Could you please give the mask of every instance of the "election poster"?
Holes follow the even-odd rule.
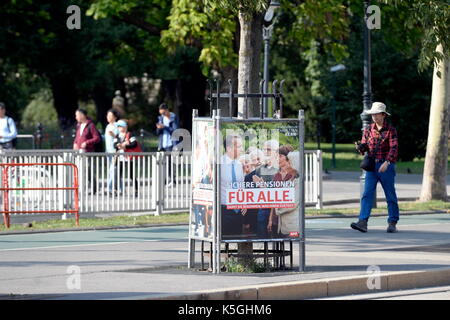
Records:
[[[221,152],[220,165],[220,202],[221,234],[222,240],[245,240],[296,239],[300,237],[299,231],[300,197],[300,146],[298,121],[285,121],[281,122],[267,121],[244,121],[235,122],[222,122],[220,126],[220,136],[223,143],[220,147]]]
[[[204,240],[208,240],[212,239],[212,220],[214,199],[213,180],[214,176],[213,172],[214,164],[214,127],[212,121],[203,121],[197,120],[193,122],[193,139],[192,162],[192,200],[190,218],[190,237]]]

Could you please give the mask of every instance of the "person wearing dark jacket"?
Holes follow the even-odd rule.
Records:
[[[97,143],[101,143],[101,138],[96,128],[94,123],[87,115],[87,111],[83,109],[79,109],[75,111],[75,116],[77,123],[75,137],[73,144],[73,149],[82,152],[95,152],[95,146]],[[87,172],[88,187],[91,186],[91,194],[95,194],[97,191],[97,186],[95,174],[96,174],[95,165],[94,158],[90,157],[87,162],[86,172]],[[83,179],[85,177],[80,177]]]
[[[170,152],[174,150],[178,142],[178,140],[172,138],[173,132],[179,128],[179,121],[177,115],[169,110],[168,106],[163,102],[159,107],[160,116],[158,116],[158,121],[156,125],[156,132],[159,137],[158,151]],[[176,183],[176,179],[174,175],[174,170],[172,170],[172,156],[169,156],[167,166],[168,164],[168,175],[167,180],[169,185]]]
[[[177,115],[174,113],[169,111],[168,106],[163,102],[159,107],[160,116],[158,116],[158,121],[156,125],[156,132],[159,137],[159,141],[158,150],[161,151],[172,151],[173,147],[177,144],[177,141],[172,140],[172,134],[175,130],[179,128],[179,121]]]
[[[75,117],[77,121],[76,132],[73,147],[74,150],[78,150],[84,152],[94,152],[96,143],[101,143],[101,138],[96,128],[94,123],[87,115],[86,110],[82,109],[78,109],[75,113]]]

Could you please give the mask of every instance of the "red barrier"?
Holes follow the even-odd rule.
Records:
[[[2,171],[2,187],[0,188],[0,192],[3,192],[3,211],[0,211],[3,215],[6,228],[10,228],[10,214],[19,214],[42,213],[75,213],[76,225],[79,226],[79,198],[78,169],[76,165],[71,163],[9,163],[7,164],[0,164]],[[9,169],[16,167],[32,167],[35,166],[46,166],[50,167],[55,166],[60,166],[71,167],[73,170],[73,183],[72,187],[9,187]],[[11,210],[9,206],[10,202],[10,192],[13,191],[33,191],[49,192],[50,191],[64,190],[68,191],[73,190],[74,194],[74,209],[52,210],[47,209],[43,210]]]

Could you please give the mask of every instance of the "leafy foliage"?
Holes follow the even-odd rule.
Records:
[[[216,69],[220,69],[228,65],[237,66],[237,54],[233,49],[234,34],[236,30],[236,21],[231,14],[230,10],[216,3],[210,2],[208,8],[204,6],[201,1],[174,0],[168,19],[170,23],[167,30],[162,31],[161,42],[163,46],[169,49],[169,52],[174,52],[177,47],[184,45],[197,47],[201,50],[199,60],[202,64],[202,71],[205,76],[209,75],[212,68]]]
[[[411,26],[418,26],[423,30],[421,40],[421,46],[418,66],[421,71],[446,57],[450,57],[450,6],[447,0],[417,0],[413,1],[397,0],[383,0],[382,2],[393,5],[398,9],[403,10],[408,13],[404,24],[404,28],[411,28]],[[443,46],[443,53],[437,52],[436,48],[439,43]]]

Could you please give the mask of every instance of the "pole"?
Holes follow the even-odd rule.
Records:
[[[191,234],[191,229],[193,214],[193,200],[191,199],[189,206],[190,209],[189,214],[189,238],[188,259],[188,268],[190,269],[195,267],[195,245],[196,247],[195,239],[192,239]],[[193,132],[192,132],[194,139],[192,140],[195,144],[195,138],[197,133],[196,131],[195,120],[198,116],[198,111],[197,109],[193,109],[192,116]],[[202,269],[203,267],[203,240],[202,242]]]
[[[333,75],[333,90],[332,95],[333,93],[332,102],[332,166],[334,170],[336,167],[336,106],[335,102],[336,90],[336,82],[334,74]]]
[[[217,109],[212,116],[214,125],[214,131],[216,135],[215,140],[215,146],[214,151],[215,155],[214,168],[215,166],[214,175],[213,185],[214,195],[214,201],[213,206],[214,210],[213,217],[213,248],[212,252],[214,260],[213,261],[213,273],[218,275],[221,271],[221,221],[220,190],[221,177],[220,168],[221,168],[220,157],[221,152],[220,151],[221,140],[220,129],[220,109]]]
[[[306,259],[305,250],[305,188],[304,190],[305,182],[305,171],[304,148],[304,135],[305,131],[304,120],[304,110],[300,109],[298,114],[299,124],[299,131],[300,165],[300,183],[299,206],[300,210],[299,215],[299,229],[300,233],[299,235],[300,239],[299,244],[299,272],[305,272],[305,257]]]
[[[270,40],[272,35],[272,31],[273,25],[271,25],[268,27],[263,26],[263,30],[264,52],[264,67],[263,74],[264,84],[264,88],[263,93],[266,94],[268,93],[269,75],[269,64],[270,44]],[[263,99],[263,118],[267,117],[268,111],[268,99],[267,97]]]
[[[364,74],[363,100],[362,98],[363,105],[363,111],[360,116],[362,121],[362,132],[364,132],[364,129],[370,125],[371,121],[371,117],[365,111],[370,110],[372,102],[371,70],[371,33],[367,23],[367,9],[370,5],[370,0],[365,0],[364,4],[364,66],[363,70]],[[366,173],[363,169],[360,178],[360,197],[361,199],[363,194],[366,176]],[[376,206],[376,191],[375,189],[374,200],[374,209]]]

